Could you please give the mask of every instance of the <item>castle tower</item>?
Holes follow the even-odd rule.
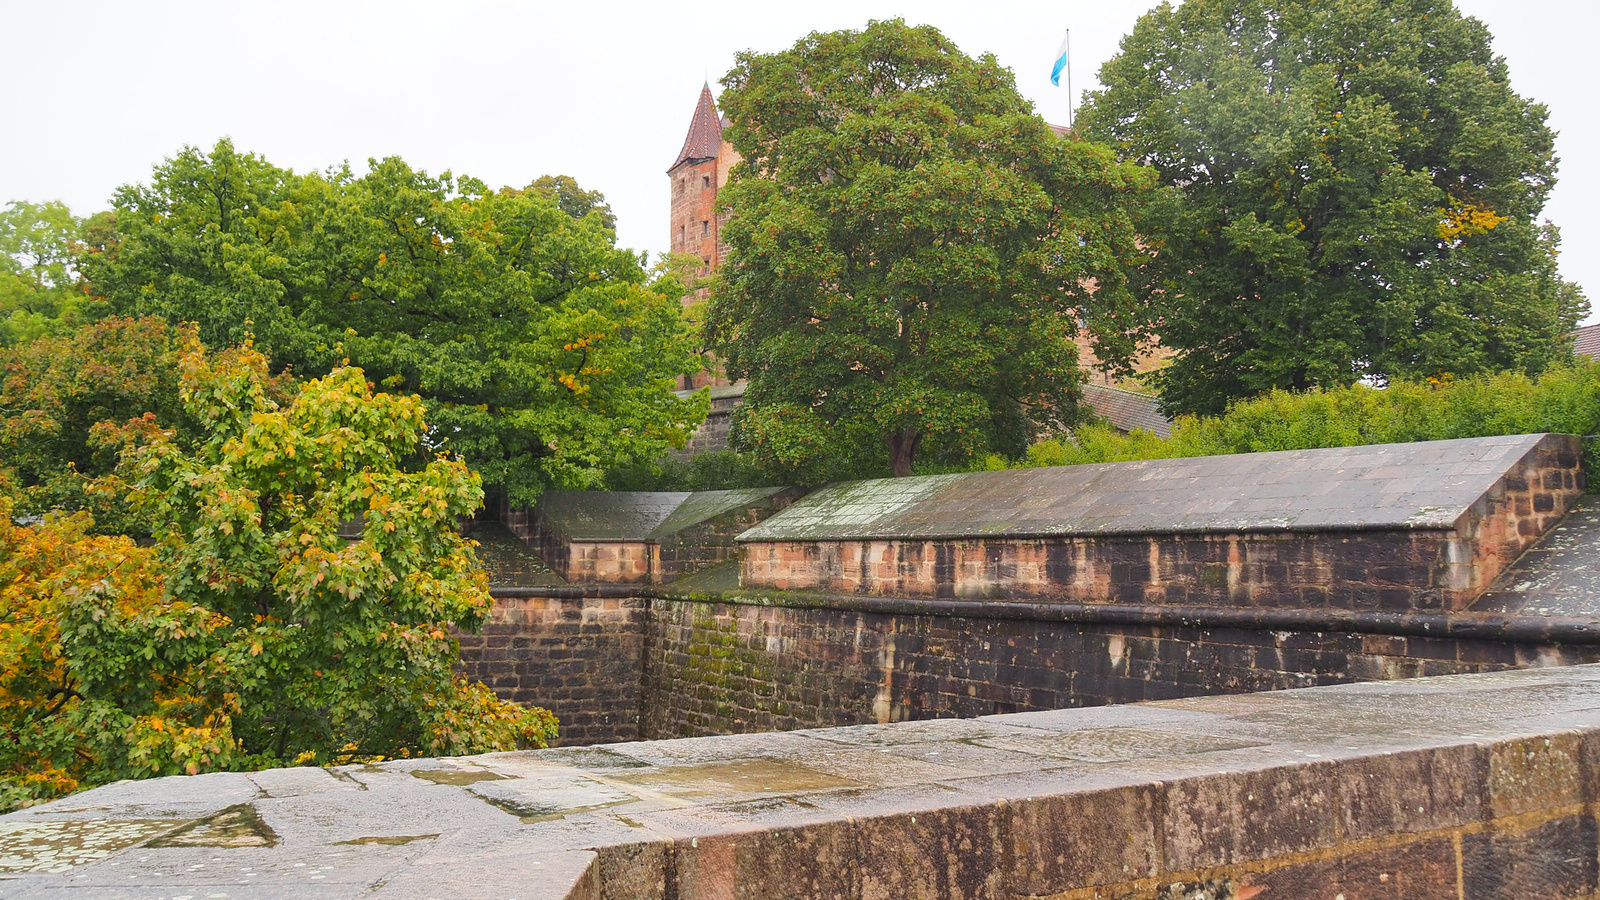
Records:
[[[721,227],[726,218],[717,216],[716,199],[719,189],[726,184],[729,171],[739,157],[722,138],[724,123],[717,110],[708,83],[702,90],[683,146],[668,172],[671,186],[670,245],[672,252],[698,256],[702,261],[701,275],[709,275],[720,266],[727,250],[721,241]],[[695,292],[694,299],[703,299],[704,290]]]

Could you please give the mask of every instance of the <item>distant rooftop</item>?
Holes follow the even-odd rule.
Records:
[[[1125,433],[1138,429],[1150,432],[1161,438],[1170,437],[1172,422],[1161,414],[1157,400],[1153,397],[1118,388],[1100,385],[1085,384],[1082,389],[1085,402],[1099,415],[1107,420],[1117,429]]]
[[[888,479],[848,483],[817,491],[738,537],[740,541],[919,539],[1310,530],[1449,529],[1547,436],[1523,435],[1325,449],[1272,452]]]
[[[1574,350],[1577,355],[1592,358],[1600,358],[1600,324],[1594,324],[1579,328],[1576,332]]]
[[[723,122],[717,111],[714,98],[708,84],[702,91],[683,146],[673,163],[667,171],[671,171],[683,163],[715,158],[721,151]]]

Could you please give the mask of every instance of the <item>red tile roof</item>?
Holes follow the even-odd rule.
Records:
[[[1086,384],[1082,387],[1084,400],[1098,415],[1108,420],[1113,427],[1125,434],[1137,428],[1164,438],[1171,435],[1172,422],[1161,414],[1155,398],[1122,389],[1099,385]]]
[[[1600,324],[1593,324],[1578,328],[1576,332],[1574,350],[1577,355],[1593,358],[1600,358]]]
[[[686,162],[717,158],[721,148],[723,123],[716,109],[715,102],[708,84],[702,91],[682,149],[667,172]]]

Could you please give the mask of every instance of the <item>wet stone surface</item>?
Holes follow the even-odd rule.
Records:
[[[755,897],[1041,897],[1127,881],[1115,896],[1214,896],[1254,896],[1264,884],[1282,896],[1300,896],[1291,885],[1359,885],[1415,883],[1449,896],[1576,895],[1595,889],[1594,771],[1600,759],[1600,666],[1576,666],[1037,713],[584,747],[371,765],[119,783],[0,818],[0,897],[24,900],[173,900],[177,898],[490,898]]]
[[[536,551],[502,524],[494,521],[477,525],[469,536],[479,543],[477,553],[480,564],[489,574],[491,588],[512,587],[560,586],[567,583],[541,559]]]
[[[852,482],[816,491],[740,536],[744,542],[881,539],[912,539],[1298,530],[1450,528],[1520,460],[1541,444],[1542,434],[1114,463]]]
[[[670,492],[547,491],[540,498],[538,512],[546,527],[566,540],[601,541],[627,541],[660,540],[685,528],[743,506],[758,503],[786,489],[774,487],[718,491]]]
[[[76,866],[108,857],[115,852],[185,824],[177,821],[88,819],[76,821],[26,821],[0,822],[0,874],[33,872],[50,873],[65,872]]]
[[[1471,612],[1492,614],[1580,618],[1600,623],[1600,615],[1596,615],[1597,600],[1600,596],[1600,496],[1589,494],[1579,500],[1563,520],[1548,532],[1511,567],[1472,605]]]

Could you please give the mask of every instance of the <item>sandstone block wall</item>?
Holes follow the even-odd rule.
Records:
[[[895,743],[894,728],[837,738],[957,770],[989,747],[1083,747],[1077,767],[987,777],[977,784],[946,773],[937,791],[924,786],[837,794],[819,790],[745,807],[724,819],[684,816],[694,840],[640,866],[640,855],[601,855],[635,884],[662,885],[638,896],[703,900],[728,896],[772,898],[875,898],[1129,900],[1511,900],[1592,898],[1600,887],[1596,768],[1600,761],[1592,711],[1533,720],[1522,729],[1502,720],[1468,737],[1378,735],[1330,714],[1344,699],[1391,728],[1405,713],[1353,696],[1320,698],[1294,691],[1241,706],[1196,704],[1175,709],[1129,707],[1078,726],[1067,715],[1041,720],[1009,716],[944,730],[923,731],[915,750]],[[1413,715],[1472,699],[1438,694],[1419,684],[1419,695],[1394,698]],[[764,748],[798,762],[821,760],[835,731],[808,732],[822,747]],[[1036,738],[986,735],[988,728],[1024,726],[1031,721],[1053,733]],[[1281,732],[1250,731],[1252,716],[1280,723]],[[1233,731],[1207,717],[1232,712]]]
[[[644,660],[643,737],[650,739],[805,728],[1095,706],[1107,704],[1600,661],[1600,647],[1393,635],[1144,625],[1080,624],[1034,620],[886,614],[835,609],[659,600],[653,600]]]
[[[643,698],[641,675],[649,612],[645,599],[573,598],[500,598],[496,599],[492,616],[481,634],[460,634],[462,671],[468,678],[488,684],[502,699],[550,708],[560,719],[561,733],[556,745],[580,745],[637,739]]]
[[[1594,900],[1600,883],[1600,667],[1584,666],[1075,710],[434,759],[125,781],[0,817],[0,892],[9,898],[252,897],[642,900]]]
[[[760,488],[739,490],[696,492],[548,492],[546,505],[530,510],[505,510],[501,513],[506,526],[536,549],[548,565],[565,580],[577,583],[658,585],[736,557],[735,537],[792,503],[801,491],[790,488]]]
[[[658,546],[652,542],[634,541],[573,541],[562,546],[562,553],[556,557],[565,563],[562,567],[553,566],[566,580],[574,582],[625,584],[648,584],[658,581],[660,569],[657,560]]]
[[[716,159],[679,165],[669,175],[672,187],[670,239],[672,252],[699,256],[706,271],[697,274],[709,275],[721,262],[721,226],[716,207],[716,197],[721,185]]]
[[[1134,489],[1150,480],[1152,467],[1112,464],[1098,468],[1097,497],[1081,502],[1068,492],[1081,473],[987,473],[903,488],[888,484],[889,497],[833,503],[824,493],[804,501],[818,509],[807,518],[779,515],[743,537],[741,584],[751,588],[902,597],[1039,598],[1077,603],[1328,608],[1357,610],[1464,609],[1584,492],[1579,443],[1571,436],[1546,436],[1394,446],[1392,462],[1370,447],[1362,460],[1350,449],[1298,453],[1329,470],[1348,459],[1365,467],[1359,480],[1338,469],[1328,475],[1277,470],[1272,454],[1168,462],[1170,490]],[[1061,513],[1015,514],[1052,490],[1062,492]],[[1226,511],[1229,492],[1256,492],[1256,505],[1236,515]],[[857,524],[877,508],[889,509],[876,522]],[[1054,527],[1064,533],[1028,535],[1026,531]],[[1480,463],[1479,457],[1493,453],[1508,462]]]

